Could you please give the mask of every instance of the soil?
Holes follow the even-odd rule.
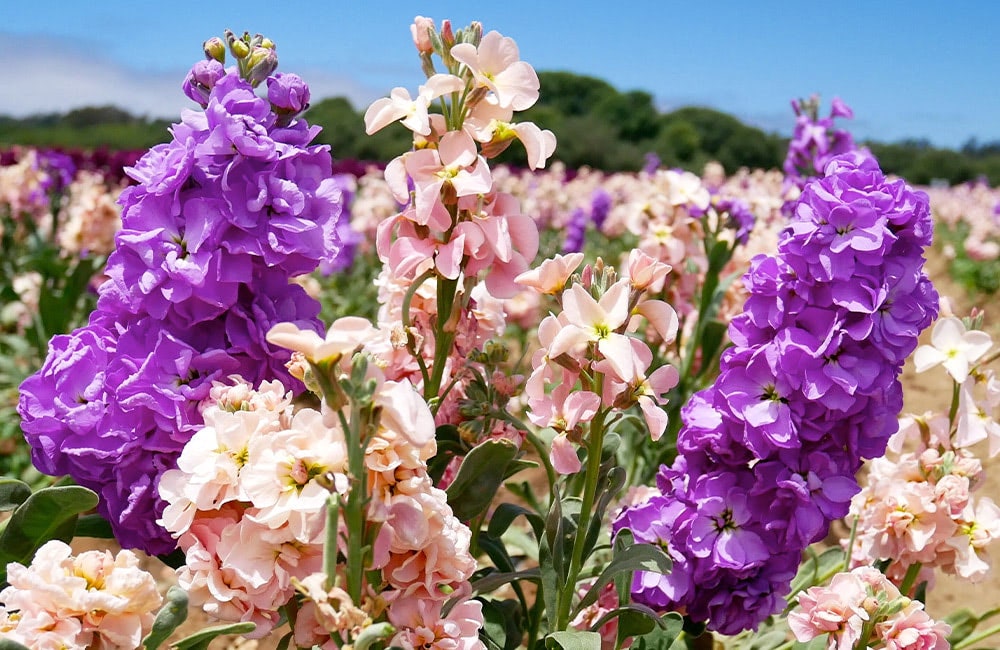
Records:
[[[1000,571],[995,571],[986,581],[974,585],[961,580],[940,576],[935,587],[928,592],[927,609],[934,618],[942,618],[950,612],[967,607],[979,613],[1000,605]],[[945,373],[931,371],[918,375],[913,370],[912,364],[908,363],[904,370],[903,377],[906,412],[943,411],[948,408],[951,392],[950,381]],[[963,289],[950,280],[946,272],[945,261],[939,253],[932,251],[929,262],[929,272],[940,294],[951,297],[955,315],[967,315],[972,307],[976,306],[986,313],[985,327],[1000,343],[1000,302],[994,297],[979,299],[968,297]],[[286,629],[272,634],[260,641],[229,638],[218,639],[210,645],[211,650],[274,650]],[[983,462],[986,469],[986,480],[976,493],[980,496],[989,496],[1000,503],[1000,456]],[[214,624],[198,611],[192,610],[177,639]],[[163,591],[172,580],[172,571],[152,558],[148,566],[163,582]],[[1000,634],[985,642],[978,647],[1000,647]],[[1000,548],[993,548],[994,562],[1000,559]],[[924,334],[925,341],[929,336],[929,331]],[[985,448],[981,457],[985,459]]]

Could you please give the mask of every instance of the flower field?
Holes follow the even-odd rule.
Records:
[[[4,252],[0,329],[0,648],[177,648],[236,647],[616,650],[620,648],[985,648],[1000,641],[1000,586],[989,560],[1000,534],[997,348],[1000,314],[987,297],[1000,286],[1000,192],[983,183],[923,188],[886,174],[844,126],[853,111],[837,98],[824,118],[817,97],[792,103],[797,122],[783,170],[744,169],[730,176],[716,163],[697,174],[650,163],[638,174],[567,168],[551,160],[559,135],[517,118],[545,91],[512,39],[475,23],[461,29],[418,16],[410,30],[426,83],[416,89],[396,88],[364,113],[369,135],[399,121],[413,133],[413,147],[383,166],[341,160],[313,138],[306,81],[278,68],[277,47],[261,34],[212,38],[182,85],[191,102],[162,146],[112,157],[18,148],[0,159],[0,227]],[[528,168],[498,166],[493,159],[511,146],[526,150]]]

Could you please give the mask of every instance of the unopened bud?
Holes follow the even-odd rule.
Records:
[[[268,49],[275,49],[275,45],[273,41],[267,37],[263,37],[261,41],[260,46]]]
[[[483,29],[482,23],[478,21],[473,21],[465,31],[466,35],[464,41],[472,44],[478,47],[482,39]]]
[[[226,47],[224,42],[219,37],[214,37],[204,41],[203,48],[207,58],[212,59],[224,64],[226,55]]]
[[[275,50],[266,48],[261,46],[256,46],[250,55],[246,63],[247,72],[246,77],[247,81],[253,86],[257,86],[271,75],[276,69],[278,65],[278,58]]]
[[[416,16],[411,27],[411,33],[416,49],[422,54],[433,52],[432,34],[435,30],[435,25],[432,19],[421,16]]]
[[[455,44],[455,37],[450,20],[447,19],[442,22],[442,27],[440,32],[440,36],[443,44],[448,50]]]
[[[250,55],[250,48],[248,44],[241,40],[234,39],[229,44],[229,48],[234,57],[241,60]]]

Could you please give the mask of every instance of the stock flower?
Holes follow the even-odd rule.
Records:
[[[419,135],[428,136],[432,131],[428,109],[431,102],[443,95],[464,90],[465,84],[461,78],[447,74],[435,74],[428,79],[426,83],[420,86],[416,99],[413,99],[405,88],[397,87],[392,90],[389,98],[381,98],[372,103],[366,111],[364,118],[366,133],[370,135],[380,130],[389,124],[398,120],[407,128]]]
[[[565,353],[571,356],[578,356],[582,348],[589,343],[595,343],[604,356],[608,356],[607,347],[612,341],[621,341],[627,343],[625,335],[614,333],[629,319],[628,306],[629,289],[627,281],[622,280],[612,286],[597,301],[581,284],[573,284],[563,295],[563,307],[568,323],[557,335],[548,347],[548,355],[553,358]]]
[[[122,228],[107,264],[107,280],[99,288],[98,307],[87,326],[55,341],[43,369],[23,384],[19,406],[35,463],[44,471],[72,476],[77,482],[100,493],[99,512],[108,518],[121,545],[154,553],[169,553],[177,542],[156,523],[167,504],[155,491],[163,473],[175,467],[185,443],[203,426],[199,403],[208,397],[213,381],[238,373],[254,385],[267,378],[295,385],[285,366],[289,353],[270,347],[265,333],[280,321],[295,322],[300,329],[318,329],[319,304],[290,279],[334,261],[338,252],[337,225],[343,209],[341,188],[329,174],[331,161],[327,147],[307,144],[318,133],[301,119],[285,124],[234,67],[216,78],[216,66],[201,65],[214,81],[206,97],[204,112],[186,111],[172,130],[173,140],[146,153],[127,173],[138,182],[121,193]],[[287,76],[272,82],[276,101],[287,109],[307,95],[305,87]],[[208,480],[200,485],[207,491],[187,495],[195,500],[212,498]],[[92,364],[86,376],[80,374],[84,363]]]
[[[479,636],[479,630],[483,624],[482,604],[476,600],[467,600],[454,606],[447,615],[442,615],[442,602],[411,596],[405,596],[392,601],[389,610],[389,620],[398,630],[396,634],[390,641],[390,645],[408,650],[483,650],[484,646]]]
[[[139,567],[140,559],[131,551],[123,550],[114,555],[107,551],[87,551],[74,556],[70,547],[62,541],[51,540],[37,550],[29,566],[13,563],[8,564],[7,587],[0,592],[0,622],[7,615],[9,628],[3,636],[31,647],[74,648],[104,647],[111,648],[137,648],[151,629],[155,610],[162,602],[154,577]]]
[[[749,292],[744,313],[733,319],[728,332],[734,344],[722,354],[720,373],[714,385],[694,395],[680,412],[684,422],[676,440],[679,454],[673,466],[660,468],[656,501],[660,512],[670,512],[668,525],[657,532],[684,561],[674,563],[674,573],[685,572],[692,583],[712,586],[671,596],[640,572],[633,581],[633,597],[656,607],[682,608],[691,618],[729,635],[754,626],[779,609],[804,547],[824,535],[832,520],[844,515],[848,498],[858,490],[854,476],[863,459],[883,455],[903,402],[898,375],[921,330],[933,320],[939,302],[922,271],[922,249],[930,243],[930,217],[926,196],[882,175],[874,159],[858,151],[829,160],[825,176],[805,186],[790,223],[779,239],[777,256],[755,258],[744,281]],[[936,509],[911,500],[899,509],[894,523],[910,534],[909,548],[919,553],[941,521]],[[731,526],[749,541],[742,556],[730,553],[724,532]],[[727,476],[734,494],[709,492],[709,476]],[[894,304],[906,304],[906,317],[896,316]],[[631,520],[626,510],[616,527]]]
[[[529,64],[520,60],[519,50],[514,40],[492,31],[484,35],[478,47],[469,43],[459,43],[451,48],[451,56],[457,61],[466,65],[480,87],[485,87],[494,93],[500,106],[518,111],[527,109],[537,101],[540,87],[537,75]]]
[[[916,372],[923,372],[940,364],[947,370],[954,380],[960,384],[964,382],[968,376],[970,367],[992,348],[992,341],[989,335],[979,330],[967,331],[960,319],[953,317],[939,319],[932,330],[931,345],[920,346],[915,352],[914,361]]]
[[[267,341],[273,344],[303,354],[310,360],[316,362],[332,359],[339,359],[376,338],[378,333],[374,326],[365,318],[347,316],[339,319],[330,325],[324,338],[311,329],[301,329],[296,323],[284,322],[275,325],[267,332]]]
[[[458,197],[489,193],[492,186],[492,178],[487,164],[478,151],[472,138],[464,131],[450,131],[441,137],[438,149],[423,149],[407,154],[402,160],[397,158],[386,167],[386,178],[397,197],[409,195],[406,176],[415,184],[414,221],[421,225],[428,225],[432,216],[432,212],[441,200],[441,192],[446,183],[452,188]]]
[[[536,267],[517,276],[514,281],[521,285],[534,288],[542,293],[554,295],[564,290],[566,283],[573,272],[577,269],[584,258],[584,254],[577,252],[564,255],[558,254],[551,258],[544,260]]]

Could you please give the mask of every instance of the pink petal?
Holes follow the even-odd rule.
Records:
[[[564,475],[578,473],[583,466],[577,454],[577,447],[563,434],[559,434],[553,440],[550,452],[550,460],[555,470],[559,473]]]
[[[665,431],[668,423],[668,414],[648,396],[639,396],[638,401],[639,405],[643,413],[653,441],[658,441]]]
[[[647,300],[639,304],[638,308],[638,312],[646,318],[664,341],[669,344],[675,340],[678,329],[678,318],[674,309],[666,302],[659,300]]]

